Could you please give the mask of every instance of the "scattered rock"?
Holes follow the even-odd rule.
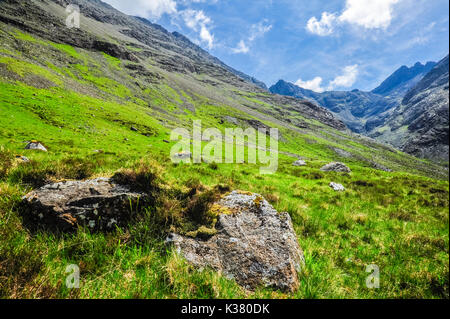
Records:
[[[373,168],[379,170],[381,170],[387,172],[392,172],[392,169],[390,169],[380,164],[375,162],[371,162]]]
[[[184,160],[191,159],[192,157],[192,153],[188,152],[180,152],[175,154],[174,154],[172,159],[175,160]]]
[[[23,197],[25,215],[31,227],[44,227],[52,230],[67,231],[75,230],[79,226],[87,226],[93,230],[111,230],[118,226],[125,226],[137,210],[150,202],[148,196],[142,193],[132,192],[128,187],[116,184],[109,178],[99,178],[94,180],[78,181],[67,181],[48,185],[31,192]]]
[[[229,116],[225,116],[225,118],[224,118],[227,122],[237,125],[239,125],[239,122],[237,118]]]
[[[18,160],[25,163],[30,162],[30,161],[27,157],[19,155],[17,155],[16,158]]]
[[[42,151],[47,152],[47,149],[39,142],[35,141],[31,141],[26,145],[25,149],[30,150],[38,150]]]
[[[338,162],[333,162],[326,165],[321,168],[321,171],[328,171],[343,172],[347,172],[347,173],[351,172],[350,168],[348,168],[345,164]]]
[[[345,191],[345,187],[341,184],[336,183],[332,182],[329,185],[330,187],[334,189],[334,191]]]
[[[308,164],[303,160],[298,160],[291,165],[299,167],[301,166],[305,166]]]
[[[294,291],[299,287],[298,274],[304,264],[304,257],[293,228],[291,219],[288,213],[278,213],[264,198],[257,194],[234,191],[213,205],[212,209],[219,213],[218,220],[216,226],[217,232],[207,239],[193,238],[172,233],[167,239],[167,243],[172,243],[179,252],[192,264],[201,268],[210,267],[222,273],[229,278],[235,279],[237,283],[248,289],[254,289],[261,286],[271,287],[287,291]]]
[[[339,148],[333,147],[330,148],[338,155],[345,158],[350,158],[354,156],[351,153]]]

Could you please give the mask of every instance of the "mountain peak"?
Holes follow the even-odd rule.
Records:
[[[412,87],[432,69],[436,64],[435,62],[427,62],[425,65],[420,62],[416,62],[413,67],[409,67],[405,65],[402,66],[398,69],[390,76],[379,86],[371,92],[377,94],[384,96],[388,96],[393,93],[397,96],[396,91],[403,93],[407,91]]]

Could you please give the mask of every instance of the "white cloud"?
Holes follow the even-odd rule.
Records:
[[[308,81],[303,81],[300,79],[294,84],[305,89],[312,90],[312,91],[320,93],[325,91],[325,89],[321,87],[321,86],[323,79],[320,77],[316,77],[312,80]]]
[[[346,6],[344,10],[341,14],[333,13],[323,12],[320,21],[315,17],[310,18],[307,23],[306,28],[311,33],[321,36],[331,35],[334,31],[337,25],[345,23],[358,26],[367,29],[387,29],[390,25],[393,18],[393,5],[402,0],[346,0]]]
[[[322,12],[322,16],[320,21],[315,18],[317,17],[312,17],[307,23],[306,29],[310,32],[314,34],[316,34],[320,36],[324,36],[332,34],[334,30],[334,26],[337,18],[335,14],[331,14],[327,12]]]
[[[323,79],[320,77],[316,77],[313,79],[308,81],[304,81],[300,79],[295,82],[295,86],[296,85],[305,89],[311,90],[315,92],[321,93],[325,91],[331,91],[337,88],[348,88],[352,86],[356,82],[359,72],[357,63],[354,65],[346,66],[343,70],[343,74],[335,77],[334,80],[330,81],[328,86],[325,89],[322,85]]]
[[[103,0],[107,3],[111,5],[115,8],[125,13],[130,15],[134,15],[144,17],[149,17],[157,19],[161,17],[164,14],[172,14],[177,13],[176,2],[173,0],[137,0],[133,1],[131,5],[129,1],[117,0]]]
[[[181,14],[186,25],[190,28],[199,33],[201,41],[206,43],[210,50],[214,45],[214,35],[212,35],[208,26],[213,22],[210,18],[206,16],[202,10],[198,11],[196,10],[188,9],[181,12]]]
[[[348,88],[352,86],[355,83],[359,73],[358,66],[356,63],[355,65],[347,66],[343,69],[343,74],[339,76],[338,76],[332,81],[330,83],[328,87],[328,90],[332,90],[338,87],[344,88]]]
[[[252,25],[251,28],[249,40],[251,42],[263,36],[264,36],[264,34],[268,32],[272,29],[272,25],[269,24],[268,25],[266,20],[263,21]]]
[[[385,29],[391,24],[393,5],[397,3],[400,0],[347,0],[346,8],[339,18],[340,21],[358,25],[367,29],[380,28]]]
[[[232,52],[237,54],[240,53],[247,53],[249,52],[249,48],[244,41],[245,40],[241,40],[238,44],[237,47],[232,49]]]
[[[201,10],[188,9],[179,11],[177,8],[177,4],[182,2],[186,5],[193,3],[216,3],[218,0],[146,0],[136,0],[132,2],[127,0],[103,0],[117,9],[127,14],[150,18],[153,19],[158,19],[165,14],[171,15],[173,19],[182,18],[187,27],[193,30],[199,34],[200,41],[193,41],[205,43],[210,50],[214,45],[214,36],[209,29],[213,21]]]
[[[238,53],[242,53],[247,54],[250,50],[250,44],[257,39],[264,36],[264,35],[272,29],[272,25],[267,23],[267,20],[264,20],[256,24],[253,24],[250,29],[250,34],[247,40],[242,40],[238,43],[237,47],[232,49],[232,52],[237,54]],[[245,43],[247,42],[248,44]]]

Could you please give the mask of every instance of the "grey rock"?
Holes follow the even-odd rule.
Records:
[[[212,208],[224,212],[219,215],[216,227],[218,232],[207,240],[172,234],[168,237],[167,242],[173,244],[178,251],[192,264],[200,268],[210,267],[222,273],[229,278],[234,278],[237,283],[248,289],[254,289],[261,286],[271,287],[287,291],[294,291],[299,287],[298,275],[304,264],[304,257],[295,234],[290,216],[286,213],[279,213],[263,198],[257,194],[234,191],[216,203]]]
[[[237,125],[239,125],[239,122],[237,118],[229,116],[225,116],[225,120],[230,123]]]
[[[187,160],[192,158],[192,156],[193,156],[191,152],[180,152],[175,154],[174,154],[172,158],[174,160]]]
[[[333,188],[334,191],[345,191],[345,187],[341,184],[336,183],[332,182],[328,185],[332,188]]]
[[[371,163],[373,168],[387,172],[392,172],[392,169],[390,169],[385,166],[378,163],[372,161]]]
[[[26,217],[37,227],[44,227],[52,230],[67,231],[75,230],[79,226],[86,226],[94,230],[111,230],[118,226],[125,226],[139,209],[149,202],[148,196],[142,193],[133,192],[126,186],[119,185],[107,178],[99,178],[94,180],[78,181],[67,181],[44,186],[27,194],[23,198],[23,204]]]
[[[25,156],[16,156],[16,159],[24,163],[30,162],[30,160]]]
[[[350,168],[345,165],[345,164],[338,162],[333,162],[326,165],[321,168],[321,171],[326,171],[343,172],[347,172],[347,173],[351,172]]]
[[[300,159],[300,160],[295,161],[292,165],[295,166],[299,167],[302,166],[306,166],[307,164],[305,161]]]
[[[139,130],[133,126],[129,129],[132,129],[130,130],[136,132]]]
[[[39,142],[31,141],[26,145],[25,149],[30,150],[38,150],[42,151],[47,152],[47,149]]]
[[[345,158],[350,158],[354,156],[351,153],[339,148],[334,147],[330,148],[338,155]]]

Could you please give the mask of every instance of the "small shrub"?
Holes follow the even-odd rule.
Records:
[[[148,162],[142,160],[135,169],[123,169],[118,172],[112,177],[114,181],[119,184],[126,185],[137,191],[142,191],[151,194],[159,190],[160,188],[162,168],[157,162],[152,161]]]

